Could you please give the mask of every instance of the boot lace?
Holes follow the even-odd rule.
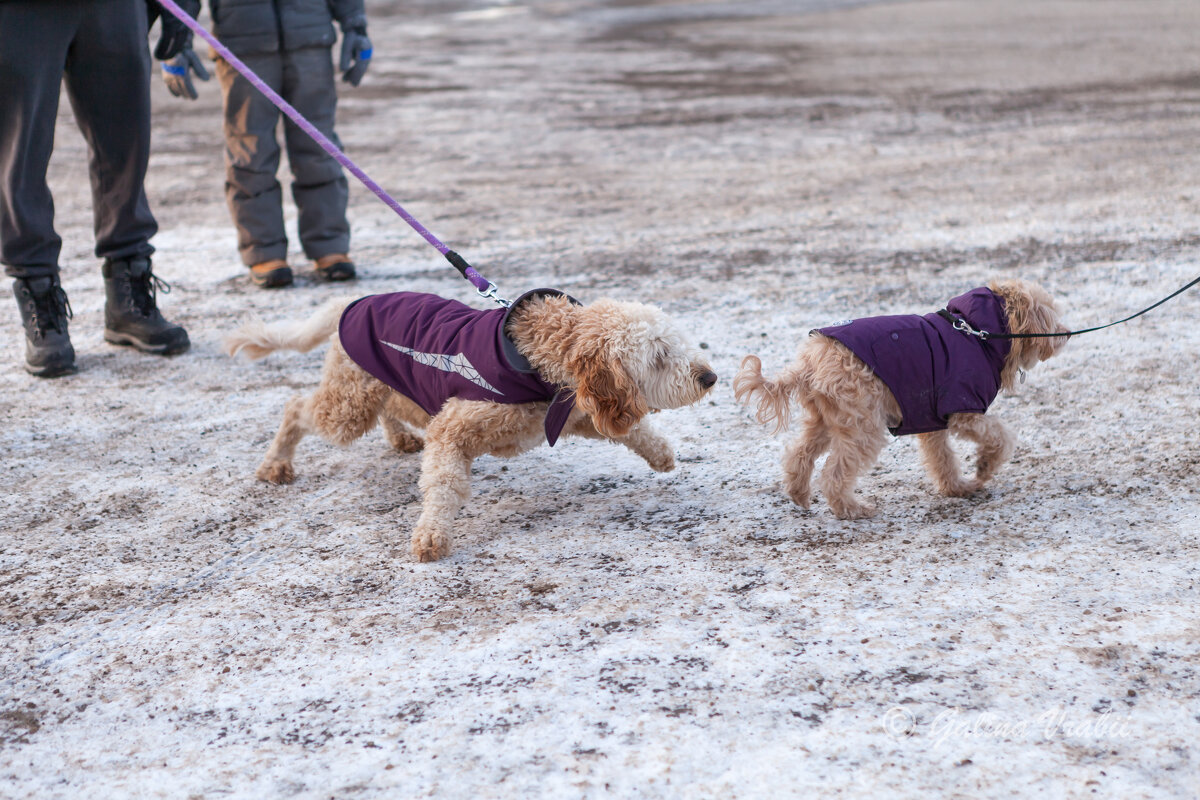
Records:
[[[156,275],[148,268],[144,275],[136,277],[130,276],[131,300],[135,309],[143,316],[148,317],[153,316],[157,311],[156,297],[159,290],[164,294],[169,294],[171,290],[170,284]]]
[[[39,295],[30,293],[29,307],[31,312],[31,319],[38,334],[42,335],[51,328],[60,333],[66,333],[66,322],[73,318],[73,312],[66,293],[56,281],[48,292]]]

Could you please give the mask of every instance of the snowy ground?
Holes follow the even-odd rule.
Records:
[[[419,566],[407,554],[408,531],[418,515],[417,456],[397,457],[376,433],[344,450],[308,439],[298,452],[296,485],[275,488],[252,479],[287,397],[316,385],[322,353],[245,363],[220,354],[221,335],[248,317],[297,318],[338,290],[302,279],[287,292],[252,289],[237,259],[222,196],[217,85],[188,105],[158,88],[150,195],[161,225],[156,268],[175,288],[161,305],[191,331],[192,352],[166,362],[103,344],[103,295],[91,241],[83,146],[64,105],[52,175],[80,374],[52,382],[25,376],[16,309],[4,308],[0,445],[8,490],[0,500],[0,797],[520,797],[1013,796],[1196,797],[1200,783],[1200,505],[1197,437],[1200,291],[1180,297],[1137,322],[1081,338],[993,407],[1020,435],[1018,454],[984,495],[963,501],[933,496],[910,438],[892,442],[862,487],[882,512],[871,522],[838,522],[822,502],[802,513],[779,492],[782,445],[733,402],[728,380],[748,351],[777,369],[810,327],[854,315],[927,311],[998,274],[1039,279],[1063,300],[1073,325],[1104,323],[1147,305],[1200,273],[1200,6],[1188,0],[901,2],[830,11],[839,2],[377,1],[368,4],[377,59],[362,88],[343,92],[339,131],[349,153],[418,217],[508,293],[553,284],[587,301],[606,294],[660,303],[705,345],[722,380],[708,403],[658,417],[681,462],[666,476],[612,445],[572,441],[509,461],[483,458],[449,559]],[[357,186],[351,199],[360,294],[416,288],[469,300],[472,289],[381,203]]]

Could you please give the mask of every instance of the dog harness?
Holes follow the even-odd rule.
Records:
[[[895,397],[902,414],[901,425],[889,429],[895,436],[945,430],[951,413],[985,413],[999,392],[1003,365],[1012,345],[1005,339],[981,339],[959,330],[937,313],[925,315],[902,315],[864,318],[812,331],[841,342],[874,371]],[[978,330],[1009,333],[1003,298],[983,286],[952,299],[945,307]]]
[[[510,313],[531,296],[563,296],[575,301],[557,290],[541,289],[522,294],[508,309],[478,310],[459,302],[430,294],[405,292],[368,296],[357,300],[345,309],[339,324],[339,338],[344,351],[362,369],[410,399],[433,417],[449,398],[510,404],[549,402],[544,425],[547,442],[553,447],[575,403],[574,391],[547,382],[515,347],[505,330]]]

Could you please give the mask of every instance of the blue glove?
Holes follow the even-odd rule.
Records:
[[[343,80],[354,86],[358,86],[369,65],[372,54],[372,45],[366,34],[365,24],[343,29],[343,38],[339,64],[339,68],[343,73]]]
[[[193,100],[199,98],[191,78],[192,71],[200,80],[208,81],[211,77],[192,48],[188,45],[176,57],[162,63],[162,72],[164,81],[172,95]]]

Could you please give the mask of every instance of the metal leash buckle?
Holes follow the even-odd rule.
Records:
[[[989,332],[985,330],[974,330],[963,318],[957,318],[953,325],[954,329],[985,340],[990,336]]]
[[[486,299],[490,299],[505,308],[511,307],[511,301],[505,299],[499,296],[497,292],[497,288],[495,284],[489,281],[487,289],[477,289],[477,293],[482,297]]]

